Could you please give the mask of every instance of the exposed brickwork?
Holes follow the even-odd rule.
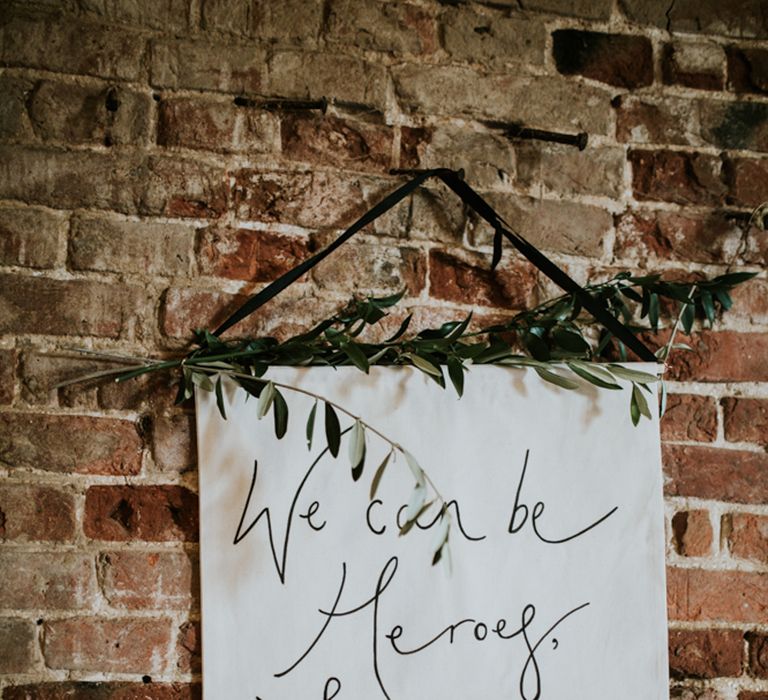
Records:
[[[176,387],[167,376],[57,388],[77,376],[116,367],[109,359],[70,352],[68,346],[139,356],[162,356],[188,348],[193,328],[213,328],[249,295],[315,252],[402,181],[390,168],[458,168],[514,228],[580,280],[662,269],[669,278],[766,267],[768,235],[747,223],[751,209],[768,199],[768,23],[763,0],[495,0],[486,2],[358,0],[7,0],[0,14],[0,481],[0,572],[0,696],[5,700],[199,700],[201,663],[195,439],[192,401],[174,408]],[[768,554],[768,284],[763,276],[733,293],[735,307],[714,327],[679,336],[694,352],[674,351],[667,378],[674,382],[662,426],[668,519],[671,698],[678,700],[768,700],[768,645],[765,633]],[[491,273],[492,231],[438,182],[430,181],[229,334],[289,337],[336,311],[350,294],[407,292],[381,331],[392,333],[410,311],[415,329],[473,312],[476,325],[495,323],[557,291],[509,249]],[[587,149],[509,137],[511,123],[590,137]],[[275,109],[263,100],[327,99],[326,110]]]

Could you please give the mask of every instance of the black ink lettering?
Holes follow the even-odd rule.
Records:
[[[337,696],[341,689],[341,683],[339,679],[335,677],[330,677],[327,681],[325,685],[324,691],[323,700],[332,700]],[[331,692],[331,685],[335,683],[335,687]],[[329,694],[332,692],[334,694]]]
[[[312,522],[312,517],[318,510],[320,506],[319,501],[313,501],[308,508],[306,513],[298,515],[299,517],[307,520],[307,524],[315,531],[319,531],[323,529],[327,523],[324,520],[321,524],[317,525]]]
[[[374,505],[380,505],[384,503],[379,499],[373,499],[369,504],[366,511],[366,522],[368,527],[371,532],[377,535],[382,535],[387,530],[386,525],[383,525],[378,529],[375,528],[371,521],[371,511]]]

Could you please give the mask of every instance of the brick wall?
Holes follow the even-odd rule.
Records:
[[[492,3],[355,0],[5,0],[0,9],[0,566],[0,693],[4,700],[64,698],[192,698],[199,692],[196,479],[191,407],[173,408],[173,390],[164,378],[53,391],[54,383],[103,367],[104,362],[66,356],[70,345],[144,356],[184,347],[193,327],[220,321],[241,295],[259,287],[301,259],[399,181],[387,174],[391,167],[464,166],[469,183],[486,193],[512,223],[581,280],[621,269],[721,273],[729,262],[760,270],[768,253],[768,235],[743,228],[750,209],[768,198],[768,20],[764,0],[496,0]],[[666,478],[672,696],[687,700],[767,700],[768,688],[768,285],[763,276],[737,292],[737,307],[713,330],[693,334],[694,354],[678,354],[663,429]],[[439,187],[430,186],[365,232],[241,329],[257,333],[289,333],[323,317],[355,291],[391,292],[405,285],[419,325],[474,311],[487,320],[551,295],[552,288],[507,251],[497,275],[488,274],[490,234]],[[504,139],[500,122],[591,134],[588,150]],[[253,103],[261,96],[332,99],[329,113],[265,111]]]

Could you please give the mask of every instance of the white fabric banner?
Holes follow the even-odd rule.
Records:
[[[411,495],[415,479],[402,456],[389,463],[374,501],[368,500],[372,476],[390,446],[368,430],[366,468],[359,482],[352,481],[345,433],[337,459],[326,448],[322,404],[318,408],[313,447],[308,452],[305,427],[314,399],[284,390],[290,413],[288,432],[281,441],[275,437],[272,415],[257,420],[257,401],[229,380],[224,383],[227,420],[220,418],[214,393],[196,392],[200,480],[203,659],[205,700],[349,700],[586,699],[661,700],[668,697],[662,484],[658,419],[644,419],[634,428],[629,415],[629,390],[607,391],[585,384],[576,392],[549,385],[531,371],[491,366],[471,367],[461,400],[413,368],[373,368],[368,376],[354,368],[271,368],[269,378],[324,396],[340,404],[413,454],[451,507],[450,570],[445,560],[431,566],[436,537],[434,506],[407,535],[398,536],[398,517]],[[354,422],[339,413],[342,431]],[[654,373],[653,365],[632,365]]]

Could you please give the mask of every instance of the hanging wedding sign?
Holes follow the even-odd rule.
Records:
[[[420,700],[609,698],[619,691],[626,700],[661,700],[668,697],[663,517],[658,417],[633,425],[627,406],[628,381],[624,391],[603,391],[585,382],[575,392],[542,382],[533,370],[488,365],[471,367],[462,399],[455,398],[413,367],[372,367],[368,375],[353,367],[271,367],[268,378],[308,393],[286,392],[292,416],[283,439],[276,439],[271,416],[259,421],[260,403],[227,378],[216,392],[196,392],[200,482],[204,696],[237,700],[358,699]],[[341,445],[334,458],[325,439],[315,439],[309,449],[304,417],[311,414],[322,433],[323,411],[315,408],[314,394],[338,403],[386,438],[341,416]],[[350,477],[350,458],[364,470]],[[411,454],[396,453],[388,439]],[[653,364],[638,367],[655,374]]]

